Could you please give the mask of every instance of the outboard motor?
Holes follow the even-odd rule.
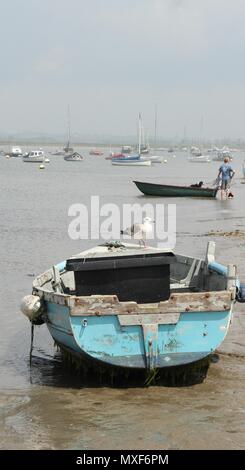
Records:
[[[22,299],[21,306],[21,310],[24,315],[29,319],[31,323],[36,325],[40,325],[44,323],[44,320],[42,316],[43,311],[40,297],[36,295],[27,295]]]
[[[244,303],[245,301],[245,284],[241,284],[239,285],[241,286],[237,287],[236,300],[241,303]]]

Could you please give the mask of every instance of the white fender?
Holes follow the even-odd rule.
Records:
[[[33,295],[27,295],[22,299],[21,304],[21,310],[24,315],[26,315],[29,320],[32,321],[37,319],[41,312],[41,301],[39,296]]]

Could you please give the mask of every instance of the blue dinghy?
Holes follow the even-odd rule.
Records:
[[[22,310],[34,324],[45,322],[53,338],[62,350],[79,360],[84,367],[93,366],[94,370],[105,367],[121,371],[142,371],[146,375],[154,371],[160,372],[168,368],[193,364],[204,359],[208,359],[223,341],[228,331],[237,290],[236,266],[232,265],[225,267],[214,260],[214,242],[209,242],[205,259],[199,259],[153,248],[141,248],[137,245],[114,243],[101,245],[83,252],[55,266],[36,278],[33,284],[33,295],[24,297],[22,304]]]

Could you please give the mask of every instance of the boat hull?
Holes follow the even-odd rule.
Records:
[[[116,161],[112,161],[112,165],[123,166],[151,166],[151,161],[146,160],[148,161],[130,160],[128,159],[124,160],[123,159]]]
[[[186,197],[215,198],[218,190],[217,188],[199,188],[176,186],[168,185],[164,185],[144,182],[134,181],[134,182],[137,187],[143,194],[151,196],[170,197]]]
[[[161,163],[163,162],[162,157],[158,156],[141,156],[141,158],[143,161],[148,160],[152,162],[153,163]]]
[[[146,322],[152,321],[150,317],[141,325],[132,323],[132,314],[130,321],[126,319],[121,320],[120,316],[114,315],[89,316],[89,312],[82,315],[71,315],[69,307],[51,302],[47,302],[47,318],[46,322],[51,335],[56,343],[68,350],[83,361],[102,364],[113,368],[138,369],[147,371],[155,369],[161,369],[194,363],[209,356],[221,344],[225,337],[229,327],[231,316],[231,310],[215,312],[182,312],[177,322],[164,324],[156,323],[152,326]]]
[[[44,156],[40,157],[29,157],[27,156],[22,158],[23,162],[34,163],[43,163],[45,159],[45,157]]]
[[[209,163],[212,161],[209,159],[199,159],[201,160],[195,159],[190,159],[187,161],[194,163]]]
[[[121,162],[125,162],[130,161],[128,162],[135,161],[140,161],[140,156],[136,155],[135,156],[131,155],[125,155],[127,156],[117,157],[112,157],[112,162],[117,162],[117,161]]]

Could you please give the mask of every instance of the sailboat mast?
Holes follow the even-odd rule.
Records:
[[[155,105],[155,125],[154,140],[154,148],[156,148],[156,144],[157,130],[157,105]]]
[[[69,150],[70,144],[70,105],[68,105],[67,120],[68,118],[67,126],[68,124],[68,140],[67,147]]]
[[[139,113],[139,137],[138,152],[140,156],[141,153],[141,140],[142,126],[141,117],[141,113]]]

